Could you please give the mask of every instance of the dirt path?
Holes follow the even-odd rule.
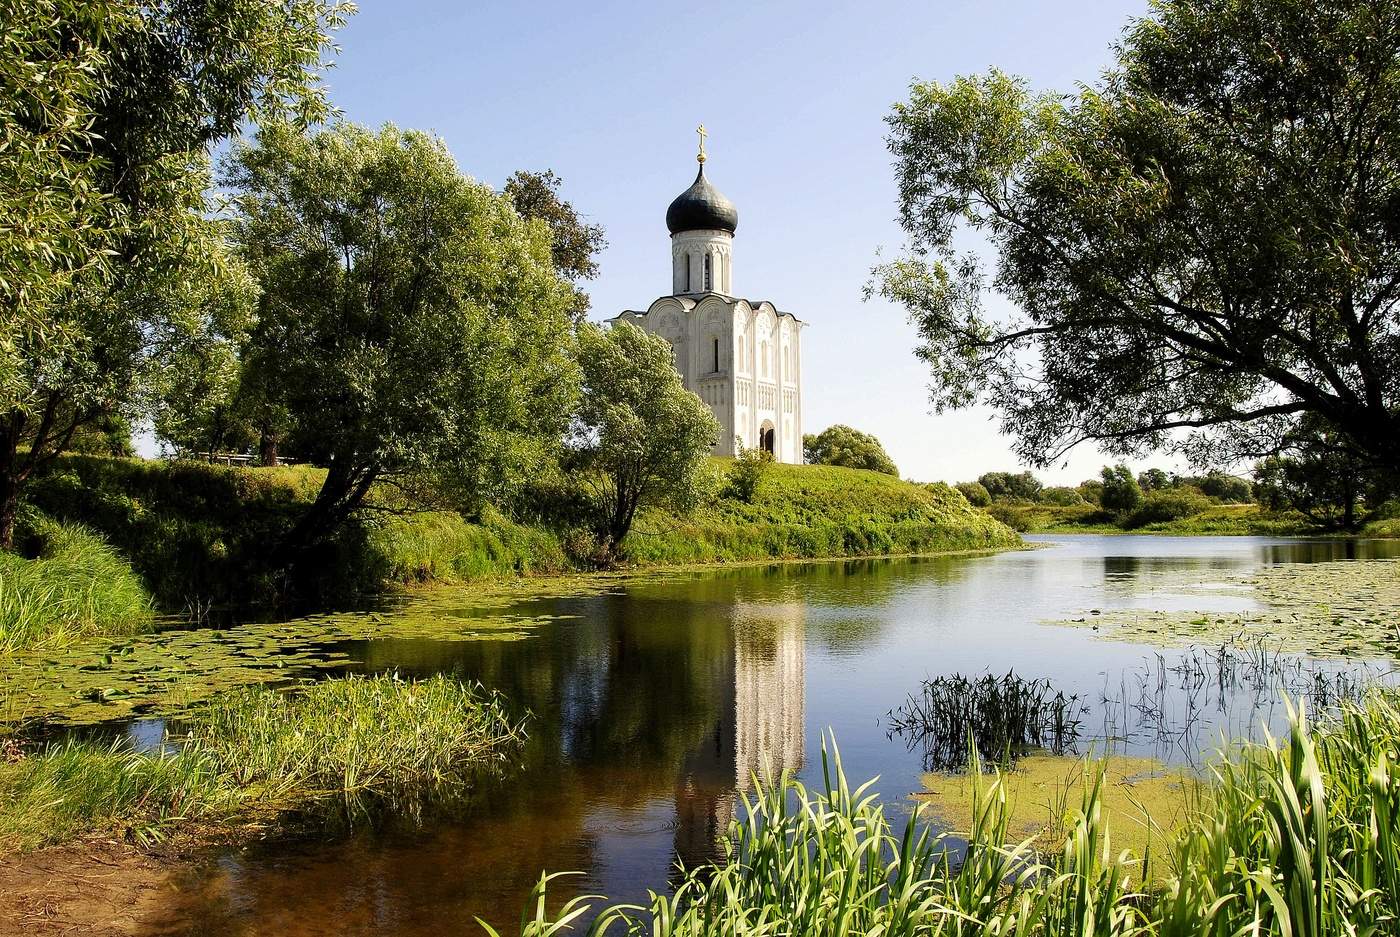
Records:
[[[48,937],[52,935],[83,935],[87,937],[152,937],[182,934],[179,911],[186,897],[180,885],[193,863],[187,858],[156,855],[121,843],[91,841],[0,857],[0,937]]]

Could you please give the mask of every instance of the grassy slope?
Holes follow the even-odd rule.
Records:
[[[111,558],[129,562],[161,608],[178,612],[194,603],[238,604],[267,600],[279,586],[260,571],[262,557],[318,490],[323,472],[310,467],[244,468],[72,455],[30,488],[29,502],[42,516],[88,528],[112,546]],[[945,551],[1013,546],[1015,533],[971,507],[952,488],[916,485],[877,473],[839,468],[773,465],[750,504],[719,496],[688,518],[653,510],[641,517],[626,545],[630,559],[641,565]],[[559,572],[588,564],[587,539],[576,557],[566,547],[578,534],[519,524],[490,509],[477,524],[447,510],[398,515],[372,512],[342,533],[316,564],[323,578],[314,588],[327,604],[392,583],[455,582],[491,576]],[[717,459],[716,472],[727,471],[727,461]]]
[[[968,505],[959,493],[945,485],[918,485],[876,472],[823,466],[774,465],[769,467],[750,504],[719,497],[688,518],[653,512],[640,517],[626,543],[628,555],[641,563],[679,563],[911,553],[994,548],[1014,545],[1018,541],[1011,530]]]

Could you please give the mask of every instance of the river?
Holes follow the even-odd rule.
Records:
[[[1400,555],[1400,543],[1213,538],[1047,536],[1029,538],[1037,548],[994,555],[791,564],[721,569],[622,584],[605,594],[533,600],[520,612],[554,619],[518,640],[455,642],[395,639],[349,642],[344,647],[360,670],[418,675],[448,671],[499,688],[533,715],[521,770],[484,789],[465,816],[414,830],[368,831],[330,842],[266,845],[222,856],[184,882],[187,912],[178,927],[196,935],[448,935],[480,933],[478,915],[507,932],[541,870],[581,872],[551,887],[554,895],[603,894],[622,900],[644,899],[646,887],[664,889],[678,861],[693,864],[710,858],[754,773],[785,768],[812,785],[820,785],[824,733],[833,733],[852,780],[880,775],[876,788],[893,810],[907,810],[924,766],[920,747],[888,732],[886,715],[928,676],[1014,672],[1081,695],[1087,707],[1084,746],[1105,744],[1172,762],[1195,762],[1223,733],[1239,736],[1284,718],[1277,695],[1180,686],[1170,668],[1184,653],[1106,640],[1089,628],[1046,623],[1118,608],[1197,608],[1204,599],[1180,591],[1182,579],[1215,580],[1267,564]],[[1208,595],[1207,606],[1231,611],[1252,605],[1248,593]]]

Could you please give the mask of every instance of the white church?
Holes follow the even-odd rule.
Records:
[[[672,272],[671,293],[654,300],[644,312],[626,310],[612,320],[631,323],[670,342],[685,386],[708,404],[724,429],[713,451],[718,455],[735,455],[741,447],[769,451],[778,462],[802,463],[801,332],[805,324],[768,302],[736,297],[732,277],[733,240],[738,220],[737,208],[705,178],[704,130],[702,126],[698,173],[693,184],[670,204],[665,217],[671,238]]]

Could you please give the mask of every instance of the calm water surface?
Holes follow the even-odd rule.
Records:
[[[980,557],[855,561],[731,569],[653,583],[630,583],[606,595],[531,602],[528,611],[564,616],[523,640],[494,642],[370,641],[349,646],[361,669],[419,675],[450,671],[498,688],[533,713],[524,768],[477,799],[467,817],[418,831],[365,834],[332,843],[268,846],[224,857],[187,884],[187,899],[160,931],[218,935],[478,935],[477,915],[506,931],[543,868],[584,873],[551,889],[559,897],[603,893],[621,901],[644,898],[646,887],[664,888],[678,860],[692,865],[710,857],[753,773],[786,768],[819,785],[823,732],[833,730],[852,779],[880,776],[877,789],[895,809],[909,809],[908,795],[920,787],[922,752],[887,734],[883,718],[928,676],[1015,671],[1085,697],[1087,734],[1118,738],[1118,747],[1176,762],[1193,762],[1224,730],[1234,735],[1282,718],[1281,707],[1245,692],[1217,694],[1208,686],[1188,691],[1158,677],[1181,655],[1137,645],[1103,640],[1087,629],[1043,624],[1111,608],[1250,608],[1248,596],[1179,594],[1182,573],[1206,580],[1249,571],[1263,564],[1400,555],[1400,544],[1381,542],[1076,536],[1032,538],[1044,548]],[[1165,720],[1143,718],[1140,703],[1149,695]],[[1162,732],[1163,721],[1192,732]]]

